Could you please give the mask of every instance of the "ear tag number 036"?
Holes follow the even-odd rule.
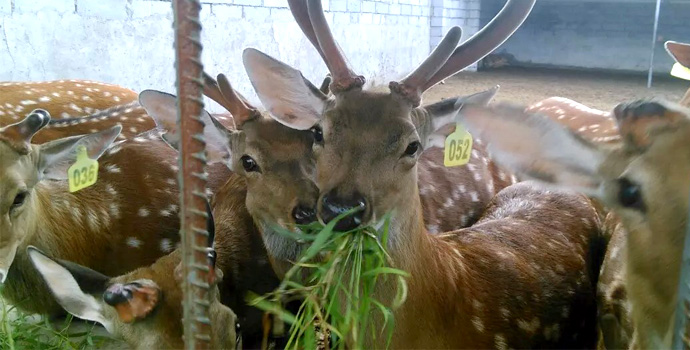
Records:
[[[78,146],[77,153],[77,160],[68,170],[68,179],[70,192],[75,192],[90,186],[97,182],[98,170],[99,165],[97,160],[90,159],[86,149],[84,146]]]
[[[456,123],[456,130],[446,138],[444,150],[444,166],[449,167],[458,166],[467,164],[470,158],[472,147],[472,136],[460,123]]]

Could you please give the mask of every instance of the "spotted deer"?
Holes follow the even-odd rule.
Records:
[[[157,260],[152,265],[139,268],[122,276],[111,278],[89,268],[63,260],[51,258],[31,245],[28,249],[29,257],[62,307],[73,315],[85,320],[98,322],[110,332],[122,339],[134,349],[151,349],[155,348],[176,349],[184,349],[182,317],[182,303],[181,276],[175,275],[176,267],[181,261],[181,253],[179,248]],[[241,348],[239,326],[235,313],[220,301],[220,292],[217,285],[223,278],[222,268],[215,266],[215,274],[211,275],[211,303],[209,309],[209,314],[211,325],[211,347],[215,349],[230,349]],[[213,215],[209,213],[208,230],[213,237],[214,230]]]
[[[311,130],[315,139],[313,149],[316,159],[316,182],[320,191],[317,214],[320,221],[327,222],[347,210],[359,208],[358,212],[338,222],[337,229],[348,230],[364,225],[380,226],[385,214],[392,213],[387,244],[393,266],[409,272],[407,301],[396,312],[392,348],[557,348],[594,347],[596,343],[596,311],[594,294],[602,247],[599,215],[584,195],[548,191],[529,183],[516,184],[499,191],[478,222],[468,228],[431,236],[424,226],[417,171],[417,165],[424,149],[442,145],[459,107],[468,101],[452,99],[421,107],[421,93],[446,77],[481,58],[503,42],[519,27],[531,10],[534,1],[509,1],[488,25],[456,49],[461,33],[458,27],[452,28],[428,59],[402,81],[390,83],[388,92],[383,89],[363,90],[364,79],[351,70],[332,36],[319,1],[294,1],[288,3],[300,26],[324,60],[333,78],[330,88],[334,96],[324,96],[305,86],[299,71],[254,49],[245,50],[243,60],[251,81],[264,106],[283,124],[299,130]],[[465,172],[465,180],[488,184],[499,175],[485,170],[488,176],[475,178],[477,169],[484,169],[491,162],[481,141],[475,138],[470,165],[456,169]],[[375,293],[378,300],[393,300],[396,291],[392,284],[383,281]]]
[[[97,82],[80,80],[66,81],[56,81],[29,83],[24,82],[8,83],[0,83],[0,93],[3,97],[0,103],[0,125],[7,125],[17,122],[23,111],[38,108],[45,110],[52,116],[61,115],[62,119],[53,119],[33,137],[32,143],[39,144],[64,137],[96,132],[117,125],[122,125],[122,131],[117,138],[121,140],[133,137],[140,133],[145,132],[155,127],[155,123],[145,112],[138,103],[137,95],[134,91],[115,85]]]
[[[613,146],[593,144],[541,115],[519,111],[519,107],[506,105],[490,107],[467,105],[460,110],[459,117],[468,128],[487,139],[498,160],[525,175],[547,184],[579,191],[602,200],[619,215],[627,232],[621,252],[625,271],[622,282],[631,306],[632,328],[630,347],[643,349],[656,348],[670,348],[683,242],[687,223],[688,197],[690,190],[690,148],[686,146],[690,135],[690,109],[676,104],[659,100],[640,100],[617,105],[612,112],[622,137],[622,143]],[[518,138],[521,146],[514,147]]]
[[[207,75],[204,93],[232,113],[235,128],[221,125],[212,115],[204,114],[206,140],[210,164],[225,163],[241,178],[232,177],[214,195],[212,202],[217,223],[218,237],[226,237],[235,243],[225,245],[234,252],[228,255],[237,259],[238,272],[225,271],[227,276],[236,276],[236,281],[255,281],[256,287],[243,289],[266,293],[277,286],[278,280],[263,271],[262,260],[269,260],[277,276],[282,276],[296,259],[304,246],[275,232],[274,225],[294,231],[296,225],[314,221],[317,192],[313,177],[312,132],[296,131],[273,120],[266,113],[248,103],[230,84],[224,75],[220,74],[216,80]],[[427,227],[434,230],[467,226],[481,214],[495,191],[507,186],[515,178],[508,173],[500,173],[493,184],[469,183],[467,173],[437,166],[441,153],[429,153],[420,168],[425,170],[420,177],[420,189]],[[177,131],[174,95],[147,89],[140,96],[140,102],[157,123],[158,127],[166,132],[163,136],[173,148],[177,148]],[[246,208],[261,234],[248,234],[248,230],[232,230],[238,225],[240,205],[232,194],[239,191],[235,181],[246,182]],[[261,315],[243,305],[243,296],[240,292],[237,300],[229,304],[238,314],[247,318],[243,324],[256,325]],[[488,103],[498,89],[493,88],[466,98],[479,103]],[[490,171],[498,174],[498,170],[490,165],[475,172],[474,176],[482,176]],[[328,94],[327,83],[318,89],[305,80],[316,91]],[[475,164],[484,164],[484,159],[477,155]],[[237,233],[245,232],[245,238],[237,238]],[[264,241],[255,242],[259,235]],[[264,282],[257,280],[258,275]],[[242,327],[247,331],[251,327]]]
[[[0,209],[4,213],[0,220],[0,281],[4,284],[2,292],[4,298],[24,311],[47,314],[60,314],[61,309],[31,265],[25,251],[26,246],[33,245],[52,257],[75,262],[110,276],[116,276],[153,263],[158,258],[173,251],[179,239],[178,196],[176,152],[163,142],[158,131],[153,130],[128,140],[114,142],[122,127],[117,125],[96,133],[62,138],[39,145],[31,144],[32,137],[49,122],[50,116],[44,111],[36,111],[20,122],[0,129],[0,183],[4,200]],[[66,179],[67,169],[75,159],[75,148],[85,144],[90,158],[99,160],[98,179],[94,185],[73,193],[69,192]],[[219,178],[227,178],[228,170],[224,167],[209,168],[210,177],[209,186],[220,183]]]
[[[96,113],[100,111],[114,106],[127,104],[137,100],[138,95],[135,91],[117,85],[87,80],[55,80],[53,81],[31,82],[0,82],[0,124],[4,125],[16,122],[24,118],[31,110],[39,108],[47,111],[53,118],[68,119]]]
[[[576,130],[583,136],[595,142],[611,143],[620,141],[620,136],[618,131],[616,122],[609,111],[604,111],[592,108],[568,98],[554,96],[533,104],[526,108],[527,112],[539,113],[564,123],[570,127]],[[665,46],[667,51],[675,61],[686,68],[690,68],[690,44],[671,41],[666,41]],[[690,107],[690,87],[678,103],[684,106]]]

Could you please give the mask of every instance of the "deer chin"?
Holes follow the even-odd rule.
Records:
[[[6,279],[8,275],[9,270],[15,258],[19,244],[16,240],[0,248],[0,284],[4,284]]]
[[[302,231],[295,227],[288,227],[285,224],[262,221],[259,226],[260,226],[264,243],[269,254],[277,260],[288,261],[296,261],[302,252],[306,247],[306,243],[301,243],[275,230],[276,225],[282,229],[301,232]]]

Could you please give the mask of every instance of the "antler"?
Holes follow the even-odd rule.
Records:
[[[31,140],[33,136],[50,122],[51,118],[50,114],[46,111],[42,109],[35,109],[24,119],[18,123],[12,124],[0,129],[0,140],[7,142],[14,149],[23,154],[28,153]]]
[[[452,55],[442,67],[422,86],[421,91],[425,91],[445,78],[454,74],[486,56],[502,44],[519,28],[530,13],[536,1],[537,0],[508,0],[499,13],[483,28],[469,39],[456,48]]]
[[[354,73],[349,66],[344,55],[335,41],[326,20],[320,0],[287,0],[294,18],[304,33],[319,53],[327,66],[333,78],[331,85],[331,90],[335,93],[346,91],[355,88],[361,88],[365,82],[365,78]]]
[[[421,94],[428,89],[445,78],[454,74],[487,55],[499,46],[517,30],[531,11],[536,0],[508,0],[500,12],[496,15],[492,21],[469,39],[459,46],[451,53],[452,47],[456,46],[461,33],[458,27],[452,28],[433,52],[418,68],[400,82],[391,82],[390,87],[393,92],[399,94],[412,103],[416,107],[421,103]]]
[[[259,114],[258,110],[254,107],[241,95],[233,89],[226,76],[222,73],[218,75],[217,81],[204,72],[203,74],[204,82],[204,94],[222,106],[231,113],[235,122],[237,128],[240,129],[244,123],[258,116]]]

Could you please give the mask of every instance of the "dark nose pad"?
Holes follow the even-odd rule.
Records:
[[[316,213],[315,209],[304,205],[299,204],[292,210],[292,215],[294,219],[296,224],[305,225],[316,221]]]
[[[349,198],[345,198],[339,197],[332,192],[330,192],[322,197],[322,206],[320,216],[323,222],[327,223],[334,219],[340,215],[357,207],[359,210],[347,216],[336,223],[335,228],[338,231],[346,231],[354,229],[361,225],[366,211],[366,203],[364,197],[358,194],[353,195]]]

